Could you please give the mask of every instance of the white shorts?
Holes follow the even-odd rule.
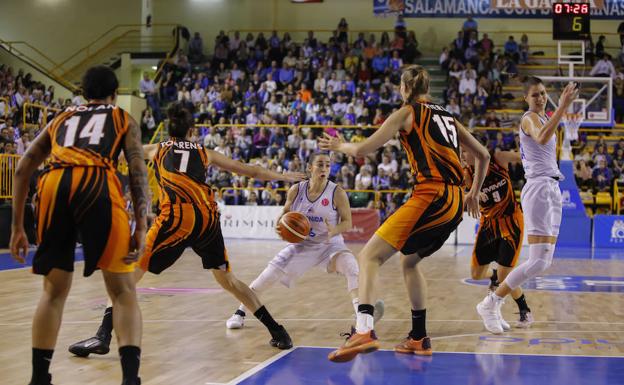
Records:
[[[330,262],[333,257],[343,252],[353,255],[351,251],[342,243],[331,243],[309,244],[305,245],[299,244],[290,244],[279,252],[269,263],[284,272],[285,274],[281,281],[286,287],[291,287],[296,279],[312,268],[318,266],[327,272],[328,267]]]
[[[537,177],[528,179],[522,190],[521,197],[521,202],[524,215],[525,228],[528,235],[551,236],[558,237],[562,216],[562,199],[558,181],[549,177]]]

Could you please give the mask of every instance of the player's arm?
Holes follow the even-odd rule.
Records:
[[[295,172],[278,173],[261,167],[256,165],[251,165],[234,160],[225,156],[218,152],[211,150],[206,150],[209,163],[227,171],[238,174],[261,180],[278,180],[296,182],[303,180],[306,174]]]
[[[494,160],[500,165],[505,168],[508,168],[509,163],[521,163],[521,156],[519,152],[515,151],[497,151],[494,155]]]
[[[531,113],[524,117],[521,122],[521,128],[525,133],[531,137],[537,142],[542,145],[546,144],[551,139],[560,123],[561,119],[571,103],[578,95],[578,91],[573,83],[569,83],[564,89],[560,97],[559,105],[547,123],[542,126],[536,113]]]
[[[333,137],[325,133],[323,137],[318,138],[319,147],[323,150],[338,151],[354,157],[358,157],[366,155],[376,150],[392,139],[397,132],[405,127],[407,127],[412,120],[412,110],[410,106],[405,106],[391,114],[378,130],[375,131],[373,135],[360,142],[354,143],[348,143],[337,137]]]
[[[41,132],[28,148],[17,164],[14,176],[13,183],[12,218],[12,228],[10,244],[12,258],[23,264],[28,251],[29,242],[25,233],[23,221],[26,199],[28,194],[30,183],[30,179],[35,171],[49,155],[51,150],[51,139],[48,131],[50,124]]]
[[[327,219],[325,218],[325,223],[328,228],[328,238],[330,239],[334,236],[351,230],[352,226],[352,217],[351,210],[348,198],[346,193],[342,187],[337,186],[334,192],[334,201],[339,215],[340,221],[334,228],[329,224]]]
[[[145,242],[145,233],[147,229],[147,214],[150,207],[149,196],[149,189],[147,179],[147,169],[144,160],[144,152],[141,140],[141,133],[139,127],[133,118],[129,116],[129,127],[124,139],[124,144],[123,151],[128,163],[130,191],[132,197],[136,223],[134,236],[135,248],[140,256]]]
[[[142,146],[143,148],[143,156],[144,160],[152,160],[154,157],[158,148],[159,144],[155,143],[157,144],[147,144]],[[126,161],[126,158],[124,153],[120,153],[119,157],[118,158],[119,161]]]
[[[480,191],[486,175],[489,162],[490,156],[486,148],[473,137],[459,121],[455,120],[455,125],[456,125],[460,143],[465,150],[475,157],[474,175],[472,179],[472,184],[468,193],[465,197],[465,205],[467,210],[470,215],[476,218],[479,216],[479,207]]]

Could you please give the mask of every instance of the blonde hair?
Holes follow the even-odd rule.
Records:
[[[430,79],[429,74],[423,66],[419,65],[411,65],[405,68],[401,76],[401,80],[404,84],[407,91],[408,89],[408,97],[405,103],[408,104],[415,102],[419,97],[428,96]]]

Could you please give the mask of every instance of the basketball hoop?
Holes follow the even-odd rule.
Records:
[[[583,121],[583,113],[579,112],[575,113],[565,113],[561,120],[564,126],[565,132],[565,138],[570,141],[574,141],[578,140],[578,131]]]

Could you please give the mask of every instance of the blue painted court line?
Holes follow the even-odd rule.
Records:
[[[580,292],[624,293],[624,277],[596,276],[575,276],[553,275],[548,275],[529,279],[527,282],[522,285],[522,288],[528,290],[553,291]],[[490,284],[490,280],[482,280],[464,279],[463,282],[470,285],[486,286]]]
[[[249,373],[248,377],[235,379],[239,385],[279,385],[283,384],[312,385],[324,384],[331,385],[370,385],[393,384],[462,385],[551,385],[555,384],[574,385],[620,385],[624,383],[624,357],[564,356],[492,354],[456,353],[435,353],[430,357],[424,357],[395,353],[391,351],[381,351],[371,354],[361,355],[349,363],[337,364],[326,360],[331,348],[298,347],[288,354],[281,356],[267,365]]]
[[[5,270],[18,269],[32,266],[32,259],[34,255],[36,248],[30,248],[26,260],[26,264],[21,264],[15,261],[8,252],[0,253],[0,271]],[[75,255],[75,261],[84,261],[82,247],[78,247],[80,248],[76,248]]]

